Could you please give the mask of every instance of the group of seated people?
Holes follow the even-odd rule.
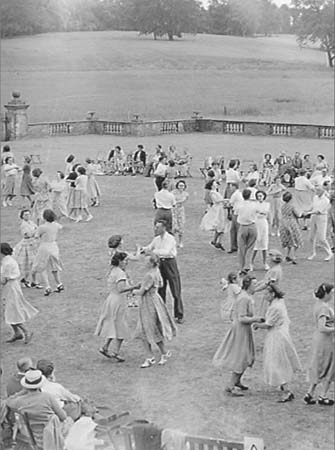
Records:
[[[86,423],[86,442],[95,443],[94,429],[98,424],[106,425],[109,419],[99,415],[97,410],[92,403],[71,392],[55,380],[55,368],[52,361],[45,359],[40,359],[35,365],[30,357],[24,357],[17,361],[17,372],[11,376],[6,385],[7,398],[1,401],[1,429],[2,439],[4,443],[6,435],[11,438],[19,436],[22,442],[30,442],[29,438],[32,434],[38,449],[70,450],[74,448],[70,442],[78,441],[83,428]],[[28,418],[28,425],[25,419]]]
[[[281,151],[277,158],[273,159],[272,155],[268,153],[264,155],[264,159],[259,166],[254,162],[250,164],[248,170],[244,171],[241,170],[241,161],[238,159],[231,159],[225,169],[224,157],[219,157],[215,159],[211,157],[206,158],[204,164],[204,168],[199,169],[205,178],[209,170],[213,170],[216,174],[216,181],[220,181],[226,178],[228,169],[233,169],[239,173],[241,181],[249,181],[252,179],[256,180],[256,185],[267,187],[271,184],[276,176],[279,176],[283,185],[287,187],[294,187],[294,180],[300,174],[301,170],[305,171],[307,178],[311,179],[314,183],[323,185],[325,181],[331,183],[331,178],[329,174],[329,167],[323,154],[317,155],[317,160],[314,162],[309,154],[305,154],[302,158],[300,152],[295,152],[295,157],[287,156],[285,151]]]
[[[176,177],[187,177],[191,176],[190,171],[192,157],[186,148],[179,152],[178,152],[175,146],[170,145],[166,151],[163,150],[161,145],[157,145],[154,152],[150,153],[146,152],[143,145],[139,144],[134,152],[127,154],[125,152],[120,146],[116,146],[110,150],[106,161],[100,161],[104,166],[104,173],[110,175],[125,175],[130,174],[134,176],[137,174],[141,174],[149,178],[154,172],[162,156],[166,157],[168,163],[171,167],[175,167]]]

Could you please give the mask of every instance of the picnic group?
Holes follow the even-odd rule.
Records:
[[[204,199],[199,229],[211,236],[209,245],[206,236],[203,243],[222,255],[236,270],[228,273],[220,280],[222,295],[220,315],[226,331],[217,350],[213,348],[212,365],[231,371],[231,377],[224,387],[225,395],[242,398],[250,388],[243,383],[244,372],[253,366],[256,357],[254,331],[264,329],[263,362],[264,384],[279,388],[278,402],[285,403],[295,400],[290,384],[296,375],[305,371],[310,382],[302,401],[307,405],[331,406],[335,401],[328,394],[334,378],[334,287],[332,283],[320,279],[314,290],[314,307],[311,314],[314,330],[310,344],[308,368],[303,368],[290,333],[290,323],[283,290],[283,265],[291,265],[290,277],[295,277],[295,266],[322,258],[322,265],[332,264],[334,255],[335,223],[334,207],[335,195],[334,173],[323,155],[290,155],[283,152],[277,155],[266,154],[260,163],[251,163],[249,169],[241,171],[241,160],[207,157],[201,169]],[[2,149],[3,208],[18,207],[21,238],[20,242],[9,242],[5,238],[1,244],[1,279],[5,321],[12,331],[7,343],[29,345],[34,336],[27,323],[40,312],[26,298],[29,291],[39,289],[44,296],[61,295],[67,288],[61,280],[63,265],[57,242],[68,227],[74,227],[80,222],[94,220],[92,208],[104,208],[98,177],[104,175],[126,175],[147,177],[152,179],[153,241],[138,246],[135,252],[126,251],[121,230],[106,237],[106,252],[110,258],[106,283],[109,293],[101,307],[94,334],[103,343],[96,348],[101,357],[116,363],[124,363],[123,342],[135,338],[143,343],[144,360],[139,367],[150,370],[155,364],[165,366],[173,356],[168,344],[188,323],[182,295],[182,277],[179,271],[177,253],[189,251],[184,242],[187,203],[190,197],[187,178],[191,176],[191,156],[188,150],[179,151],[172,145],[165,150],[159,144],[149,157],[141,143],[127,158],[120,146],[111,149],[104,161],[87,158],[82,163],[75,154],[68,155],[51,182],[42,168],[32,168],[31,158],[26,156],[22,168],[17,164],[15,156],[7,144]],[[12,426],[16,411],[26,411],[39,442],[46,438],[51,421],[55,419],[56,426],[66,423],[69,436],[80,418],[100,418],[80,397],[55,381],[53,360],[33,359],[24,350],[17,364],[17,371],[7,382],[7,398],[2,401],[2,425]],[[145,274],[141,282],[134,282],[128,268],[129,262],[145,266]],[[138,313],[137,330],[131,330],[127,321],[127,308],[136,306]],[[303,244],[311,249],[306,262],[298,255]],[[166,304],[168,286],[173,300],[172,314]],[[255,279],[255,266],[264,271],[263,279]],[[276,248],[269,248],[269,239],[277,243]],[[261,291],[261,301],[255,300],[254,295]]]

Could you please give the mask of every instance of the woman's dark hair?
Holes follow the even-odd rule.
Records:
[[[77,168],[81,166],[81,164],[79,163],[75,163],[77,164],[73,165],[72,170],[72,172],[76,172]]]
[[[120,150],[121,150],[121,147],[119,146],[115,146],[115,149]]]
[[[13,157],[11,156],[7,156],[5,159],[5,163],[7,164],[9,160],[13,159]]]
[[[262,194],[264,198],[264,200],[265,200],[267,196],[266,192],[265,192],[262,190],[257,190],[255,196],[257,200],[257,198],[258,194]]]
[[[79,166],[81,167],[78,167],[77,171],[79,174],[84,175],[86,174],[86,170],[83,166]]]
[[[323,299],[324,298],[326,294],[328,294],[334,289],[334,285],[329,283],[323,283],[314,291],[314,295],[319,299]]]
[[[113,256],[111,260],[111,265],[116,267],[119,266],[120,262],[124,261],[127,257],[127,253],[123,252],[116,252]]]
[[[65,176],[64,173],[61,171],[57,171],[57,172],[62,180],[63,178],[64,180]]]
[[[43,219],[50,223],[54,222],[55,221],[57,217],[54,211],[50,209],[45,209],[43,213]]]
[[[318,154],[317,157],[323,160],[325,159],[324,155],[322,154]]]
[[[268,153],[267,152],[264,156],[264,159],[271,159],[272,157],[272,155]]]
[[[186,182],[183,180],[179,180],[176,184],[175,186],[178,190],[179,185],[182,184],[185,186],[185,190],[187,187]]]
[[[229,283],[233,283],[237,278],[237,274],[234,272],[230,272],[227,277]]]
[[[171,160],[170,161],[169,159],[168,164],[170,167],[174,167],[175,165],[175,161]]]
[[[255,179],[253,179],[253,178],[249,180],[248,185],[249,187],[253,187],[256,186],[257,183]]]
[[[245,200],[249,200],[251,195],[251,193],[250,189],[243,189],[242,194],[243,199]]]
[[[215,172],[211,169],[207,172],[207,176],[213,178],[215,177]]]
[[[270,283],[272,282],[268,283],[267,288],[270,293],[273,293],[275,298],[279,298],[279,299],[284,297],[285,293],[279,289],[279,288],[274,282]]]
[[[306,158],[311,156],[309,154],[305,154],[303,157],[304,160],[308,159]]]
[[[167,158],[165,157],[167,156],[163,155],[159,157],[158,161],[161,162],[165,159]]]
[[[283,201],[286,203],[287,203],[292,199],[292,195],[291,193],[287,191],[286,193],[285,191],[282,197]]]
[[[36,168],[32,170],[32,175],[37,178],[43,173],[41,169],[40,168]]]
[[[244,277],[242,281],[242,289],[244,290],[248,290],[252,282],[255,278],[255,277],[248,275]]]
[[[122,236],[120,235],[112,235],[108,240],[108,248],[112,248],[116,249],[120,244],[122,240]]]
[[[4,151],[2,152],[10,152],[10,146],[8,145],[4,145],[2,150]]]
[[[71,155],[68,155],[65,161],[67,162],[65,163],[72,163],[70,162],[74,161],[75,157],[73,154],[69,154]]]
[[[215,181],[216,180],[212,180],[208,181],[205,185],[205,189],[210,190],[211,190],[213,185]]]
[[[1,254],[6,255],[4,256],[11,255],[12,255],[13,251],[12,247],[7,243],[1,243]]]
[[[24,219],[23,218],[24,213],[29,212],[30,214],[30,210],[28,209],[25,209],[21,210],[21,211],[19,215],[20,219]]]
[[[230,160],[229,164],[229,168],[234,168],[236,164],[236,160],[232,159],[234,160]]]

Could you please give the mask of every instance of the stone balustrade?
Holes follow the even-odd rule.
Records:
[[[208,133],[265,136],[294,137],[321,139],[334,139],[334,126],[326,125],[298,124],[219,119],[205,119],[196,110],[190,119],[178,120],[169,120],[147,121],[142,120],[138,114],[134,115],[134,120],[128,121],[98,120],[95,116],[95,111],[89,111],[86,120],[74,121],[65,121],[34,123],[28,123],[27,109],[29,105],[22,101],[18,91],[13,91],[11,100],[5,106],[6,112],[1,121],[1,141],[12,140],[28,137],[62,136],[92,134],[130,136],[146,136],[168,134],[176,134],[200,132]]]

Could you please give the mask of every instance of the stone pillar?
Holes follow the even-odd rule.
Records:
[[[7,126],[8,136],[9,140],[13,140],[22,138],[28,134],[28,121],[27,110],[29,106],[24,101],[20,100],[20,92],[16,91],[12,92],[13,99],[6,104],[8,105],[4,105],[6,109]]]

